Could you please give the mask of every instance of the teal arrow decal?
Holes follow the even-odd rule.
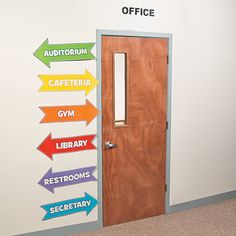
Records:
[[[85,192],[85,196],[81,198],[77,198],[49,204],[44,205],[40,206],[47,212],[42,220],[45,221],[51,219],[60,217],[77,213],[82,212],[86,212],[86,216],[87,215],[95,208],[98,203],[98,201],[90,195],[89,194]]]
[[[49,44],[48,39],[46,39],[41,45],[34,53],[33,55],[36,57],[47,66],[50,68],[50,63],[52,62],[71,61],[90,60],[95,59],[95,57],[91,52],[92,48],[94,47],[95,43],[82,43],[62,44]]]

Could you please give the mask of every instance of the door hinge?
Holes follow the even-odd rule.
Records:
[[[167,64],[169,64],[169,55],[167,55]]]
[[[168,121],[166,121],[166,130],[168,130]]]
[[[165,184],[165,192],[167,192],[167,184]]]

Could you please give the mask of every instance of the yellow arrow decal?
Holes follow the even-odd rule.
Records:
[[[43,84],[40,88],[38,92],[52,92],[71,91],[85,91],[85,94],[88,95],[90,91],[94,89],[99,82],[95,78],[88,70],[85,70],[85,74],[75,74],[55,75],[38,75],[38,77],[42,80]]]

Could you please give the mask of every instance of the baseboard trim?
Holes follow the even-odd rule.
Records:
[[[23,234],[18,235],[21,236],[46,236],[44,235],[51,236],[66,236],[75,233],[81,233],[87,231],[91,231],[99,229],[103,227],[101,222],[95,221],[97,222],[92,222],[75,225],[57,228],[46,230],[35,232]],[[236,198],[236,190],[232,191],[200,199],[187,202],[171,206],[167,206],[166,213],[167,214],[173,213],[197,207],[203,206],[208,204],[215,203],[231,199]]]
[[[202,206],[213,203],[215,203],[227,200],[234,198],[236,198],[236,190],[234,191],[232,191],[207,197],[200,199],[187,202],[171,206],[167,206],[166,213],[167,214],[173,213],[189,209]]]
[[[97,222],[92,222],[80,224],[69,226],[57,228],[46,230],[35,232],[23,234],[17,235],[20,236],[67,236],[71,234],[77,233],[81,233],[83,232],[96,230],[102,227],[102,226],[101,222],[95,221]]]

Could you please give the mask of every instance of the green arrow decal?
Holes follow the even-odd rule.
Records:
[[[83,43],[63,44],[49,44],[48,39],[46,39],[41,45],[34,53],[33,55],[36,57],[47,66],[50,68],[50,63],[52,62],[69,61],[90,60],[95,59],[95,57],[91,52],[92,48],[93,48],[95,43]]]

